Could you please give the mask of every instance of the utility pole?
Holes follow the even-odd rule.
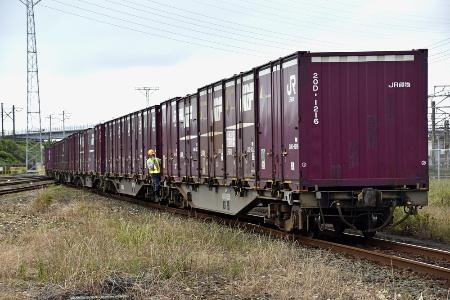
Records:
[[[62,119],[63,134],[63,138],[65,138],[65,120],[69,119],[70,115],[63,110],[62,113],[62,117],[61,121]]]
[[[15,139],[15,115],[16,109],[14,104],[12,107],[12,114],[13,130],[13,139]]]
[[[155,93],[153,92],[159,91],[159,87],[138,87],[134,89],[141,92],[145,95],[146,99],[146,103],[147,107],[150,105],[150,94]]]
[[[18,0],[26,6],[27,18],[27,125],[26,148],[26,164],[27,170],[35,165],[42,165],[43,160],[42,145],[42,137],[41,114],[40,103],[39,84],[38,67],[35,24],[34,13],[34,7],[42,0]],[[30,135],[33,133],[39,133],[39,142],[35,145],[30,144]],[[38,146],[38,151],[34,151],[32,150]]]
[[[2,132],[1,130],[2,134],[2,139],[4,136],[4,114],[3,103],[1,103],[1,120]]]
[[[435,119],[436,113],[436,107],[434,99],[432,102],[431,100],[431,115],[432,129],[431,144],[431,148],[433,149],[435,148],[436,134],[436,123]],[[431,161],[434,166],[435,163],[434,156],[434,151],[431,151]]]
[[[47,141],[51,142],[52,140],[52,114],[51,114],[47,117],[49,120],[49,140]]]

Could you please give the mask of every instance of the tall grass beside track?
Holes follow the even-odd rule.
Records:
[[[410,297],[398,285],[391,282],[391,278],[378,268],[361,262],[340,258],[326,251],[302,248],[290,243],[225,227],[215,223],[206,223],[148,210],[141,207],[103,198],[92,194],[63,187],[51,187],[40,192],[35,197],[21,200],[0,200],[0,207],[3,218],[14,220],[14,227],[22,226],[14,232],[10,230],[0,231],[0,251],[2,255],[0,267],[0,299],[23,299],[24,290],[41,298],[56,294],[63,298],[81,292],[92,294],[108,293],[114,284],[120,287],[114,292],[132,294],[136,299],[147,298],[151,295],[160,295],[160,299],[202,297],[206,299],[252,298],[297,299],[387,299],[402,292],[404,300]],[[28,221],[21,223],[25,216]],[[424,283],[418,282],[414,288]]]
[[[415,237],[422,238],[432,239],[445,242],[450,242],[450,179],[442,179],[440,180],[434,179],[430,181],[429,195],[428,193],[429,205],[419,210],[417,215],[410,217],[404,222],[389,230],[392,232]],[[395,214],[395,218],[397,219],[401,218],[404,210],[400,209]]]

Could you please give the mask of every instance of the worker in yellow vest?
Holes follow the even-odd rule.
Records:
[[[149,174],[151,175],[153,186],[154,191],[156,195],[159,195],[160,190],[161,174],[161,161],[160,159],[156,157],[156,151],[152,149],[151,148],[148,152],[147,166]]]

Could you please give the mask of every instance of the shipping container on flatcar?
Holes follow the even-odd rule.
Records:
[[[94,148],[95,156],[95,173],[100,174],[104,174],[105,172],[106,159],[105,148],[105,126],[104,124],[100,124],[95,126],[94,130],[95,138],[95,150]]]
[[[189,156],[190,165],[188,167],[188,176],[192,182],[199,182],[199,135],[198,126],[199,122],[198,113],[198,93],[189,96],[189,118],[190,122],[189,129],[189,138],[187,142],[187,152]]]
[[[310,53],[300,56],[300,77],[298,81],[300,100],[300,171],[302,188],[348,186],[397,186],[428,187],[427,144],[427,50],[367,52],[347,53]],[[291,81],[285,81],[286,92]]]
[[[213,81],[197,90],[196,94],[170,99],[159,106],[151,107],[104,123],[104,134],[94,129],[94,151],[103,153],[95,153],[94,166],[89,165],[89,129],[84,133],[85,139],[70,137],[53,146],[46,163],[51,174],[68,182],[77,181],[70,176],[79,164],[98,171],[83,182],[87,186],[95,186],[95,181],[106,190],[135,196],[139,194],[155,202],[162,201],[181,207],[190,207],[233,215],[245,214],[255,207],[266,210],[264,221],[288,231],[295,229],[315,231],[328,224],[340,232],[346,228],[358,229],[368,236],[392,223],[395,208],[402,205],[406,214],[414,215],[419,207],[427,204],[428,177],[427,154],[427,50],[397,51],[321,53],[298,52],[219,81]],[[163,162],[163,181],[161,194],[154,193],[151,181],[146,175],[145,159],[149,149],[155,149]],[[102,162],[107,175],[101,177]],[[73,150],[81,146],[78,158]]]
[[[147,174],[146,160],[148,156],[147,154],[148,150],[152,149],[156,151],[158,158],[162,159],[161,133],[161,116],[160,105],[148,108],[143,111],[143,133],[144,165],[144,173],[142,174]],[[162,168],[162,174],[164,171]]]
[[[162,137],[161,141],[162,145],[162,150],[163,172],[166,177],[178,181],[180,180],[178,166],[179,162],[178,147],[178,125],[177,121],[178,117],[177,108],[177,102],[179,98],[175,98],[164,102],[161,105],[161,113],[162,127],[161,131]]]

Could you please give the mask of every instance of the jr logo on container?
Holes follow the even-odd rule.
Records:
[[[292,75],[291,75],[289,79],[289,83],[287,85],[287,94],[289,97],[289,102],[294,102],[296,97],[292,96],[296,94],[296,75],[294,74]]]

